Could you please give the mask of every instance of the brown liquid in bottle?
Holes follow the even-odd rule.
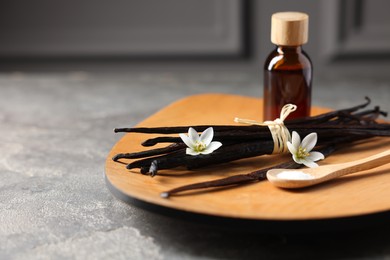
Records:
[[[281,109],[284,105],[289,103],[297,105],[297,110],[289,115],[288,119],[310,116],[311,98],[312,72],[312,64],[309,58],[300,46],[278,46],[268,57],[264,66],[264,105],[263,112],[264,120],[273,120],[279,117]]]

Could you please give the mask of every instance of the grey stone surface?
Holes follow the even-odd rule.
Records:
[[[314,233],[307,235],[293,235],[267,234],[233,231],[228,227],[224,230],[201,224],[163,216],[119,201],[107,190],[104,179],[104,162],[109,151],[122,135],[113,135],[112,128],[120,126],[131,126],[173,101],[192,94],[215,92],[260,96],[262,91],[257,76],[240,73],[214,73],[182,74],[168,73],[92,74],[77,72],[52,74],[32,74],[14,73],[0,74],[0,259],[222,259],[338,259],[342,258],[377,259],[390,259],[389,228],[383,225],[366,230],[340,234]],[[339,108],[360,103],[367,94],[385,110],[390,111],[390,83],[370,80],[359,82],[330,80],[315,84],[314,105]]]

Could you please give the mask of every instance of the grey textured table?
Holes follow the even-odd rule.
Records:
[[[131,126],[168,104],[182,97],[198,93],[213,92],[230,93],[253,96],[261,96],[261,88],[256,76],[240,73],[216,73],[180,74],[176,73],[92,74],[85,73],[33,74],[0,74],[0,259],[210,259],[219,258],[242,259],[321,259],[353,258],[366,259],[390,259],[389,227],[382,225],[366,230],[344,233],[312,233],[308,235],[262,234],[219,229],[206,225],[163,216],[119,201],[107,190],[104,179],[104,163],[107,153],[121,136],[113,134],[112,129],[119,126]],[[365,95],[369,95],[375,103],[390,111],[390,82],[377,82],[370,80],[355,82],[337,80],[315,83],[314,105],[341,108],[362,102]]]

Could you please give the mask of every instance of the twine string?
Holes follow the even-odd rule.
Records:
[[[268,121],[260,122],[254,120],[235,118],[234,121],[238,123],[263,126],[268,126],[271,133],[274,144],[274,148],[272,154],[288,152],[287,141],[291,140],[291,136],[289,131],[284,124],[284,120],[288,117],[290,113],[296,111],[297,106],[293,104],[287,104],[283,106],[283,107],[280,113],[280,117],[272,121]]]

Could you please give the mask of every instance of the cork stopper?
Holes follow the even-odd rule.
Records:
[[[277,45],[286,46],[298,46],[304,44],[308,41],[308,23],[309,17],[307,14],[298,12],[280,12],[272,15],[271,36],[271,42]]]

